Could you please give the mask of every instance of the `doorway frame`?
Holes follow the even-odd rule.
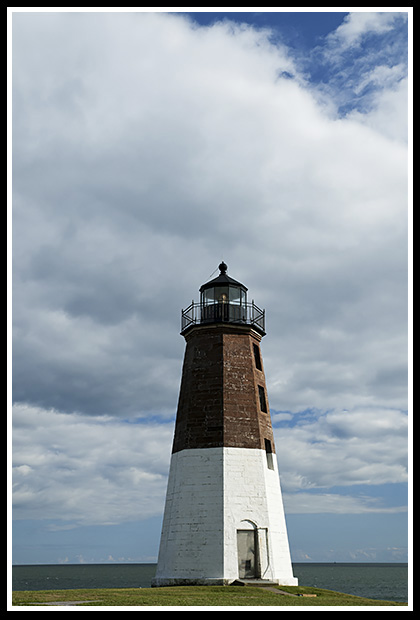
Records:
[[[245,579],[254,580],[261,579],[261,571],[260,552],[259,543],[258,528],[256,524],[251,521],[247,520],[242,520],[239,526],[236,530],[236,541],[237,555],[238,577],[240,579]],[[254,566],[253,571],[254,575],[249,577],[240,577],[240,562],[241,560],[239,554],[239,532],[253,533],[254,547]]]

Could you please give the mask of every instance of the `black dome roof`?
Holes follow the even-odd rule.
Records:
[[[222,261],[219,266],[220,273],[217,277],[210,281],[202,285],[199,290],[201,291],[217,286],[233,286],[240,287],[245,291],[249,290],[243,284],[235,280],[226,274],[227,269],[227,265]]]

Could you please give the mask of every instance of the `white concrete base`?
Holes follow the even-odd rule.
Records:
[[[221,448],[214,448],[183,450],[172,455],[156,577],[153,581],[153,586],[197,584],[227,585],[242,577],[239,566],[237,530],[249,530],[254,532],[255,547],[252,561],[255,561],[256,577],[283,585],[297,585],[297,579],[293,576],[276,458],[269,464],[264,450],[241,448]]]

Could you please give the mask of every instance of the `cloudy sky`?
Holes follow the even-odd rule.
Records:
[[[407,128],[410,88],[407,45],[411,24],[407,12],[246,12],[237,13],[49,12],[12,13],[13,145],[12,247],[13,267],[13,563],[154,562],[157,554],[184,348],[179,311],[193,300],[223,258],[231,276],[248,286],[250,298],[266,310],[267,332],[262,347],[293,561],[407,561],[407,459],[408,445],[407,332],[410,140]]]

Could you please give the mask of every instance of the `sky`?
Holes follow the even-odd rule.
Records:
[[[262,348],[292,561],[407,561],[410,505],[410,340],[411,102],[409,51],[411,8],[344,11],[181,12],[114,10],[83,11],[52,9],[9,12],[12,92],[10,109],[12,172],[10,249],[12,258],[12,316],[9,371],[10,501],[13,505],[13,564],[156,562],[185,343],[180,333],[180,315],[224,259],[232,277],[248,286],[248,296],[266,311],[266,332]]]

